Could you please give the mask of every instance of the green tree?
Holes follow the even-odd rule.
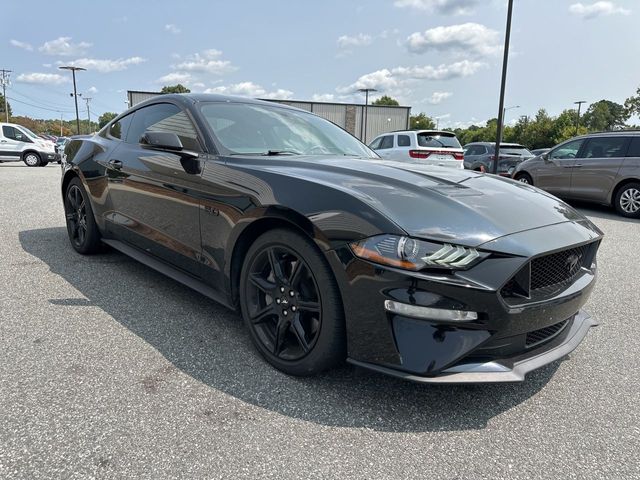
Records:
[[[640,117],[640,87],[637,88],[636,95],[631,96],[625,100],[624,106],[627,114],[629,118],[630,117],[635,115]]]
[[[590,105],[581,122],[591,131],[605,131],[623,128],[629,116],[626,107],[618,103],[603,99]]]
[[[436,125],[432,118],[428,117],[424,112],[414,115],[410,116],[410,129],[434,129]]]
[[[189,93],[192,91],[191,90],[181,84],[177,84],[175,85],[169,86],[165,86],[161,89],[161,93],[165,94],[172,93]]]
[[[389,96],[385,95],[383,95],[383,96],[379,98],[372,102],[372,105],[385,106],[399,106],[399,102],[395,99]]]
[[[117,116],[117,114],[112,112],[106,112],[101,115],[100,115],[98,119],[98,123],[99,129],[103,128],[104,126]]]
[[[5,100],[4,96],[0,93],[0,121],[4,121],[6,120],[5,109]],[[7,102],[7,108],[10,118],[12,115],[12,111],[11,106],[9,102]]]

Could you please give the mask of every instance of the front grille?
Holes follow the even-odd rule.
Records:
[[[531,281],[530,288],[533,295],[539,291],[556,290],[563,285],[571,283],[584,265],[589,248],[589,244],[578,247],[569,249],[534,259],[531,263]]]
[[[549,340],[554,337],[558,335],[565,327],[568,323],[570,319],[568,319],[553,325],[540,329],[527,333],[525,343],[526,348],[530,348],[537,345]]]

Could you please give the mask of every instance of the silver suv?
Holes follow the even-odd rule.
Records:
[[[411,130],[407,131],[397,131],[379,135],[368,146],[384,159],[399,161],[417,161],[422,164],[443,166],[462,169],[464,157],[463,150],[455,134],[449,131],[429,130]]]
[[[640,131],[617,131],[585,135],[574,138],[558,145],[545,154],[525,161],[518,165],[512,177],[524,183],[532,184],[559,197],[571,199],[590,201],[614,206],[620,214],[626,217],[640,218]]]

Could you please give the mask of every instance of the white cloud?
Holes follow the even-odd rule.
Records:
[[[569,10],[570,13],[580,16],[585,19],[591,19],[602,16],[606,16],[615,14],[628,15],[632,12],[628,9],[618,6],[614,2],[608,1],[597,1],[591,4],[584,4],[580,2],[570,5]]]
[[[68,63],[74,66],[85,68],[89,70],[93,70],[102,73],[108,73],[116,71],[121,71],[127,69],[129,66],[136,65],[146,62],[146,59],[137,56],[123,59],[104,59],[82,58],[76,60]],[[57,62],[58,66],[68,62]]]
[[[229,95],[235,95],[249,97],[254,97],[273,99],[289,99],[293,97],[293,92],[285,89],[278,89],[274,91],[268,91],[261,86],[252,82],[248,81],[224,86],[220,86],[206,89],[203,93],[213,93]]]
[[[165,84],[163,85],[175,84],[180,83],[185,84],[189,83],[192,77],[191,74],[183,72],[172,72],[157,79],[155,83]]]
[[[313,102],[335,102],[336,97],[334,94],[328,93],[325,93],[321,94],[313,94],[311,98]]]
[[[371,35],[360,33],[356,34],[358,35],[352,36],[344,35],[339,37],[337,41],[338,47],[341,48],[347,49],[347,48],[367,46],[371,44],[373,40]]]
[[[413,93],[409,88],[415,80],[435,80],[440,81],[469,76],[475,73],[487,64],[481,62],[465,60],[458,62],[434,66],[430,65],[406,67],[397,67],[390,69],[383,69],[363,75],[350,85],[336,88],[338,94],[347,95],[363,88],[373,88],[381,92],[394,97],[407,97]]]
[[[173,24],[166,24],[164,28],[167,31],[173,34],[177,34],[181,33],[181,29],[175,25]]]
[[[478,0],[397,0],[393,3],[396,7],[405,8],[411,8],[424,11],[442,14],[448,14],[459,15],[468,14],[481,2]]]
[[[176,70],[213,74],[216,75],[220,75],[237,70],[235,66],[231,65],[231,62],[227,60],[221,60],[222,52],[215,49],[210,49],[199,53],[196,53],[187,57],[185,61],[173,66]]]
[[[71,42],[72,38],[70,37],[60,37],[56,39],[46,42],[38,49],[43,53],[47,55],[64,56],[71,56],[84,54],[88,48],[92,46],[92,43],[83,42],[75,43]]]
[[[10,44],[15,47],[23,49],[29,51],[33,51],[33,47],[31,44],[13,39],[10,39]]]
[[[71,80],[67,77],[59,74],[41,73],[35,72],[33,73],[20,74],[16,79],[16,81],[21,83],[38,84],[58,85],[67,83]]]
[[[429,50],[450,51],[467,54],[486,55],[497,53],[501,51],[502,47],[498,32],[478,23],[465,23],[457,25],[435,27],[424,32],[416,32],[407,37],[406,46],[410,52],[420,54]]]
[[[427,99],[427,103],[431,104],[432,105],[437,105],[441,103],[445,100],[451,97],[454,94],[451,92],[439,92],[437,91],[432,93],[431,97]]]
[[[98,93],[99,90],[94,86],[91,86],[85,91],[89,94],[94,94]]]

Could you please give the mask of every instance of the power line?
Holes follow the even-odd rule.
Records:
[[[69,113],[73,113],[73,111],[71,110],[53,109],[36,105],[9,97],[9,99],[13,102],[15,102],[26,105],[36,108],[40,109],[59,113],[62,112]]]
[[[12,87],[10,93],[16,94],[25,99],[50,108],[54,108],[62,110],[68,110],[68,107],[53,102],[47,101],[42,100],[42,99],[27,95],[19,91]]]

